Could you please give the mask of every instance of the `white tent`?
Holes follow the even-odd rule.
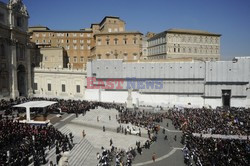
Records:
[[[32,101],[28,102],[20,104],[13,106],[14,107],[22,107],[26,108],[26,122],[28,122],[28,124],[31,120],[30,119],[30,108],[43,108],[51,105],[56,103],[58,102],[50,101]]]

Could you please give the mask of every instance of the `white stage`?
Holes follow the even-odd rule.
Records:
[[[46,107],[54,104],[58,102],[48,101],[31,101],[29,102],[28,102],[20,104],[13,106],[14,107],[19,107],[19,108],[21,107],[26,108],[26,120],[20,121],[22,123],[40,124],[48,124],[50,121],[49,120],[45,121],[35,121],[30,119],[30,108],[44,108]]]

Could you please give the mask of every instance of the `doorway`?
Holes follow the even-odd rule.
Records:
[[[222,90],[222,103],[223,107],[230,107],[231,99],[231,90]]]
[[[19,65],[17,69],[17,82],[18,86],[19,96],[26,96],[26,74],[25,67],[23,65]]]

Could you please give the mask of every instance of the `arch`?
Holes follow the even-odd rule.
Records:
[[[26,70],[24,66],[25,65],[20,64],[17,69],[17,82],[19,94],[19,96],[26,96],[27,94],[26,88],[27,86],[26,82],[27,84]]]

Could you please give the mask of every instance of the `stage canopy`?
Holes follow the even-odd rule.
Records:
[[[14,107],[22,107],[26,108],[26,122],[29,123],[31,121],[30,116],[30,108],[43,108],[51,105],[56,103],[58,102],[50,101],[31,101],[29,102],[28,102],[20,104],[13,106]]]
[[[31,101],[29,102],[28,102],[20,104],[13,106],[14,107],[23,107],[27,108],[25,107],[34,108],[43,108],[56,103],[58,102],[50,101]]]

